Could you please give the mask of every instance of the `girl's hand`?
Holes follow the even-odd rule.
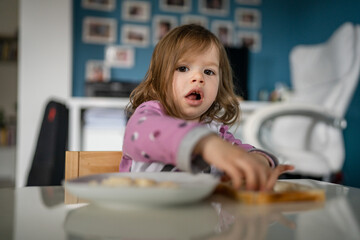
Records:
[[[281,165],[273,169],[270,166],[267,159],[260,154],[255,153],[249,153],[246,151],[225,141],[216,135],[210,135],[205,137],[199,141],[194,150],[194,154],[200,154],[205,161],[223,171],[230,177],[235,188],[240,188],[244,183],[247,190],[271,190],[276,182],[279,175],[285,171],[293,169],[293,167],[288,165]]]

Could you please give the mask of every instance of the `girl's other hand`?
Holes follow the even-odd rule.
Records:
[[[234,146],[230,143],[225,141],[216,135],[210,135],[201,139],[194,149],[194,154],[200,154],[205,161],[223,171],[231,178],[233,186],[236,188],[240,188],[244,185],[246,190],[272,190],[272,189],[278,178],[284,171],[288,171],[293,169],[293,167],[289,165],[280,165],[273,169],[270,166],[267,159],[261,154],[257,154],[256,152],[250,153],[236,146]]]

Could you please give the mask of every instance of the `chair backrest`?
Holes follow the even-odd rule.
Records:
[[[76,178],[93,174],[110,173],[119,171],[119,166],[122,156],[122,151],[66,151],[65,158],[65,180],[68,180]],[[67,204],[78,203],[80,200],[65,191],[65,203]]]
[[[354,93],[359,81],[360,67],[360,27],[350,22],[346,22],[337,29],[326,42],[320,44],[296,46],[291,52],[290,57],[292,80],[294,87],[294,96],[289,100],[296,103],[307,103],[316,106],[322,107],[333,115],[339,118],[344,118]],[[329,163],[332,169],[340,169],[344,160],[345,152],[341,131],[325,125],[319,122],[315,123],[309,119],[291,118],[277,120],[272,132],[274,141],[279,145],[287,147],[290,142],[294,146],[303,146],[312,151],[318,152],[325,156],[327,159],[331,159]]]
[[[326,42],[320,44],[296,46],[290,53],[291,77],[294,91],[286,104],[303,104],[320,108],[330,116],[340,119],[344,117],[359,81],[360,65],[360,26],[347,22],[339,27]],[[296,115],[281,115],[282,109],[277,109],[277,120],[267,122],[271,109],[260,110],[247,122],[262,122],[257,126],[264,126],[262,133],[260,135],[260,129],[250,125],[244,126],[244,141],[252,135],[258,138],[262,136],[266,136],[273,152],[295,165],[295,171],[308,176],[312,174],[325,175],[339,172],[344,164],[345,152],[342,130],[325,123],[316,118]]]
[[[64,175],[64,161],[63,161],[67,144],[68,132],[68,108],[64,104],[54,100],[50,100],[47,104],[45,109],[41,126],[37,141],[37,143],[32,161],[31,168],[28,175],[27,186],[46,186],[61,185]]]
[[[360,27],[347,21],[339,27],[326,42],[321,44],[307,45],[298,45],[290,52],[291,77],[294,90],[294,96],[293,101],[300,102],[298,101],[319,105],[331,110],[337,117],[343,117],[351,100],[359,80],[360,62]]]

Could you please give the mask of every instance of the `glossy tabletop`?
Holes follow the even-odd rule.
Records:
[[[346,187],[339,185],[309,180],[296,180],[296,182],[309,185],[326,190],[326,201],[321,203],[296,203],[261,205],[247,205],[239,203],[222,196],[214,195],[198,203],[174,207],[140,208],[130,208],[106,209],[84,203],[74,204],[64,204],[64,187],[32,187],[9,189],[0,189],[0,239],[50,239],[54,240],[73,239],[187,239],[247,239],[251,240],[262,239],[322,239],[326,240],[335,239],[360,239],[360,189]]]

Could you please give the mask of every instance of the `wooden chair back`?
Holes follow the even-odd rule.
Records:
[[[65,180],[68,180],[76,178],[93,174],[110,173],[119,171],[119,166],[122,156],[122,151],[67,151],[65,157]],[[65,204],[79,203],[79,199],[65,191]]]

